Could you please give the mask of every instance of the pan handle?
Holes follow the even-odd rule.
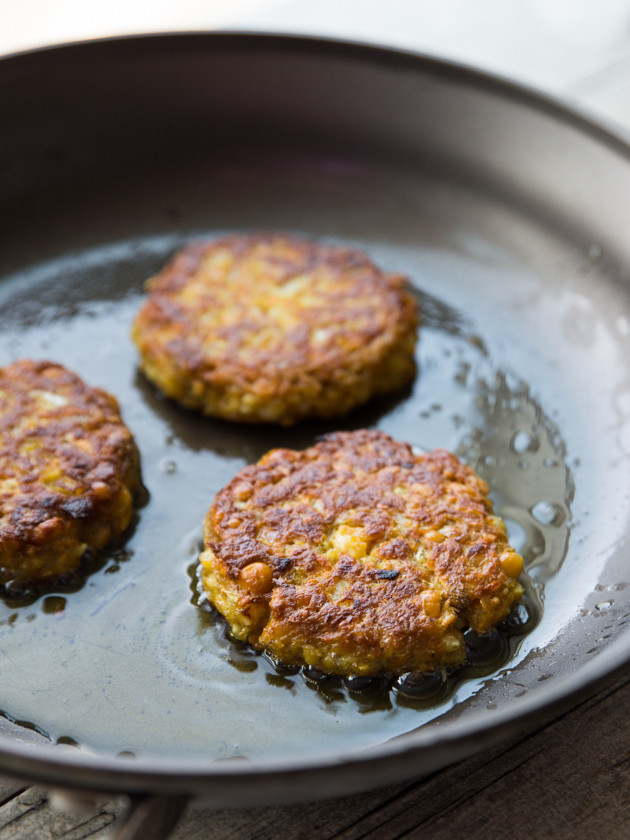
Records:
[[[112,836],[112,840],[167,840],[181,817],[188,803],[188,797],[182,796],[167,796],[146,795],[142,796],[130,796],[130,806],[122,818],[122,822],[116,826]]]

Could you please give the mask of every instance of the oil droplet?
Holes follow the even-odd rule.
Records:
[[[562,509],[559,505],[545,501],[540,501],[534,505],[531,509],[532,516],[541,524],[546,526],[557,525],[561,524],[564,518],[564,513]]]
[[[306,666],[302,669],[303,677],[309,682],[316,683],[320,683],[325,681],[325,680],[329,679],[329,675],[328,675],[322,671],[311,666]]]
[[[21,601],[27,602],[29,600],[34,597],[33,594],[26,585],[15,581],[10,581],[2,586],[0,584],[0,596],[6,597],[8,601],[17,603]]]
[[[514,435],[511,442],[511,447],[516,454],[523,454],[527,452],[536,452],[539,448],[539,441],[528,433],[521,430]]]
[[[358,693],[373,690],[378,678],[369,676],[351,676],[344,679],[344,684],[349,691]]]
[[[524,633],[528,627],[533,621],[534,617],[525,603],[522,602],[516,605],[504,623],[505,628],[513,633]]]
[[[254,672],[257,668],[257,663],[254,661],[241,661],[233,659],[227,659],[228,664],[230,665],[238,671],[244,673]]]
[[[595,609],[599,611],[603,611],[608,609],[612,607],[613,605],[613,601],[611,600],[607,600],[599,603],[595,605]]]
[[[262,658],[266,659],[280,676],[288,676],[297,674],[300,670],[300,666],[294,666],[285,664],[275,657],[265,651]]]
[[[292,690],[294,686],[294,682],[287,678],[278,674],[274,674],[266,673],[265,678],[266,682],[270,685],[279,688],[284,688],[288,690]]]
[[[59,596],[48,596],[43,600],[42,608],[44,613],[52,615],[57,615],[61,614],[65,611],[66,603],[66,598]]]
[[[394,683],[393,688],[395,692],[414,699],[427,699],[434,696],[442,687],[444,679],[441,671],[435,671],[431,672],[411,672],[400,677]]]
[[[70,736],[60,736],[56,741],[56,745],[65,745],[78,748],[79,746],[78,742]]]
[[[495,629],[488,633],[479,635],[472,630],[468,630],[464,635],[467,657],[468,662],[478,664],[489,664],[499,659],[506,651],[506,639]]]

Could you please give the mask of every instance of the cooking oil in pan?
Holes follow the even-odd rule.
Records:
[[[144,480],[150,495],[125,543],[94,559],[84,580],[36,597],[6,598],[0,605],[0,707],[8,719],[28,722],[52,741],[109,754],[201,756],[210,760],[241,756],[250,757],[375,745],[427,723],[481,690],[488,676],[498,679],[526,655],[543,615],[545,587],[560,568],[568,546],[572,481],[562,436],[523,380],[497,362],[487,350],[481,330],[467,316],[435,295],[418,292],[424,318],[418,345],[418,376],[412,390],[393,399],[374,403],[335,423],[309,423],[290,429],[251,429],[192,415],[160,397],[138,374],[128,328],[141,301],[143,281],[158,269],[179,242],[169,237],[110,246],[47,265],[14,286],[5,283],[0,318],[2,363],[18,355],[53,358],[115,394],[140,446]],[[223,623],[197,603],[189,571],[197,562],[202,521],[216,492],[245,464],[259,459],[272,446],[307,447],[317,435],[339,428],[375,426],[426,451],[439,446],[451,449],[488,481],[497,511],[506,521],[511,540],[525,561],[526,597],[497,633],[481,639],[468,635],[469,663],[454,672],[407,676],[395,681],[334,680],[312,671],[292,673],[228,638]],[[35,296],[42,304],[35,312],[28,302]]]
[[[298,678],[329,703],[355,701],[363,712],[398,706],[423,709],[444,705],[463,684],[498,672],[513,659],[522,642],[542,618],[545,580],[559,570],[568,544],[572,479],[565,462],[564,444],[557,430],[531,397],[527,384],[492,366],[481,339],[469,329],[465,317],[419,290],[417,294],[423,317],[423,344],[418,356],[420,375],[411,399],[393,406],[377,420],[377,425],[404,440],[432,442],[423,449],[447,445],[489,482],[496,508],[506,521],[512,544],[524,556],[526,572],[523,577],[526,593],[507,619],[492,632],[481,637],[470,630],[466,632],[467,663],[458,668],[394,677],[339,679],[310,668],[288,668],[231,639],[226,625],[193,586],[192,602],[200,608],[200,632],[218,633],[228,639],[233,649],[231,664],[237,669],[250,672],[260,668],[269,684],[289,689]],[[189,569],[196,581],[196,564]],[[449,444],[444,444],[445,435],[450,434]]]

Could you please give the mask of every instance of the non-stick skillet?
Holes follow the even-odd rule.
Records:
[[[407,53],[329,41],[255,35],[197,34],[132,38],[71,45],[0,60],[0,364],[21,356],[52,358],[116,394],[140,446],[148,498],[127,541],[94,561],[84,585],[0,602],[0,771],[59,787],[188,798],[216,806],[256,805],[358,791],[432,770],[539,720],[628,665],[630,486],[630,149],[624,139],[545,97],[471,70]],[[203,517],[214,494],[242,466],[276,445],[303,447],[334,427],[376,426],[421,448],[449,447],[482,473],[527,565],[527,598],[511,618],[499,653],[452,675],[441,694],[411,699],[389,691],[361,694],[334,680],[319,684],[278,670],[263,658],[229,640],[221,623],[198,599],[195,570]],[[232,425],[194,416],[163,400],[138,374],[128,326],[143,296],[143,284],[184,241],[228,230],[288,230],[364,248],[383,267],[408,274],[423,311],[416,383],[396,400],[375,403],[333,424],[309,424],[289,430]]]

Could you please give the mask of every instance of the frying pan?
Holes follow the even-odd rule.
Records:
[[[325,40],[241,34],[189,34],[136,37],[68,45],[0,60],[0,217],[0,364],[22,356],[52,358],[115,394],[140,446],[147,496],[128,539],[94,561],[84,584],[0,603],[0,771],[62,788],[191,798],[214,807],[266,804],[348,793],[426,773],[543,719],[628,666],[629,648],[630,380],[630,147],[616,134],[545,96],[469,69],[409,53]],[[216,491],[241,467],[275,445],[305,447],[327,430],[375,426],[426,450],[440,445],[458,453],[484,477],[526,565],[526,599],[509,624],[500,655],[451,675],[441,694],[413,700],[389,690],[361,694],[334,680],[317,685],[300,674],[281,673],[262,657],[230,640],[221,622],[198,598],[195,570],[203,516]],[[290,231],[362,248],[382,267],[407,274],[422,308],[417,380],[409,391],[330,423],[307,423],[290,430],[233,425],[195,416],[159,397],[138,373],[128,327],[142,299],[144,282],[188,239],[262,229]]]

